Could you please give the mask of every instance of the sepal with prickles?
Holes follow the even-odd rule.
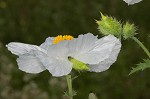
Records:
[[[87,71],[91,69],[87,66],[88,65],[78,60],[71,57],[70,57],[68,58],[71,63],[72,61],[73,67],[73,69],[80,71],[82,71],[86,70]]]

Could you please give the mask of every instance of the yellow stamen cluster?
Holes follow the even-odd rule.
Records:
[[[53,41],[53,44],[57,44],[62,41],[67,40],[72,40],[73,38],[73,36],[67,35],[61,36],[63,35],[59,35],[56,37],[55,38]]]

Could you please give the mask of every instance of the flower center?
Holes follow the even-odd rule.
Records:
[[[72,40],[73,38],[73,36],[69,35],[63,35],[65,36],[59,35],[58,36],[54,38],[53,43],[53,44],[57,44],[62,41],[67,40]]]

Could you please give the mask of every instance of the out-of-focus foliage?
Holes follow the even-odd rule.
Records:
[[[62,95],[67,88],[65,77],[59,78],[52,77],[48,71],[45,71],[39,74],[34,75],[25,73],[19,70],[16,63],[16,57],[6,50],[5,44],[10,42],[15,41],[34,44],[38,45],[44,42],[45,38],[49,36],[56,36],[59,34],[68,34],[72,35],[76,37],[77,35],[89,32],[96,34],[98,34],[97,25],[94,19],[100,19],[99,11],[105,14],[116,17],[118,20],[127,21],[134,23],[138,26],[138,30],[139,34],[137,35],[141,41],[145,44],[146,47],[150,48],[149,44],[150,40],[148,36],[150,33],[150,16],[149,12],[150,6],[150,0],[144,0],[141,2],[132,6],[128,6],[123,0],[62,0],[0,0],[0,99],[64,99],[66,98]],[[109,70],[101,73],[93,73],[85,72],[83,73],[73,72],[73,75],[80,75],[73,82],[73,87],[77,92],[77,96],[73,99],[88,99],[89,92],[92,91],[97,95],[98,99],[150,99],[150,70],[148,69],[141,72],[136,73],[130,76],[127,76],[132,66],[133,67],[143,58],[147,58],[147,57],[140,47],[134,42],[132,40],[126,41],[128,40],[122,42],[122,47],[121,52],[116,63],[112,65]]]

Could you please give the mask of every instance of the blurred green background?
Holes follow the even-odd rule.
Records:
[[[34,75],[25,73],[19,70],[16,61],[17,57],[13,55],[6,49],[5,45],[10,42],[14,41],[33,44],[39,45],[49,36],[56,36],[59,34],[69,34],[75,37],[80,34],[90,32],[96,35],[98,34],[97,25],[95,22],[95,19],[100,19],[100,11],[108,15],[113,16],[122,21],[128,21],[137,25],[139,34],[136,36],[144,43],[146,47],[150,48],[149,44],[150,40],[148,36],[150,33],[150,0],[144,0],[141,2],[132,6],[128,6],[123,0],[0,0],[0,99],[67,99],[62,95],[67,88],[65,77],[58,78],[52,77],[48,71],[45,71],[39,74]],[[133,67],[143,59],[147,58],[146,54],[142,50],[133,40],[127,40],[122,42],[122,48],[116,63],[112,65],[110,69],[104,72],[100,73],[96,73],[84,72],[80,74],[77,72],[73,72],[73,75],[79,75],[79,77],[73,81],[73,88],[78,92],[74,99],[88,99],[88,95],[91,90],[98,96],[98,99],[150,99],[150,70],[148,69],[141,72],[136,73],[130,76],[128,74],[132,67]],[[99,38],[103,35],[99,34]]]

